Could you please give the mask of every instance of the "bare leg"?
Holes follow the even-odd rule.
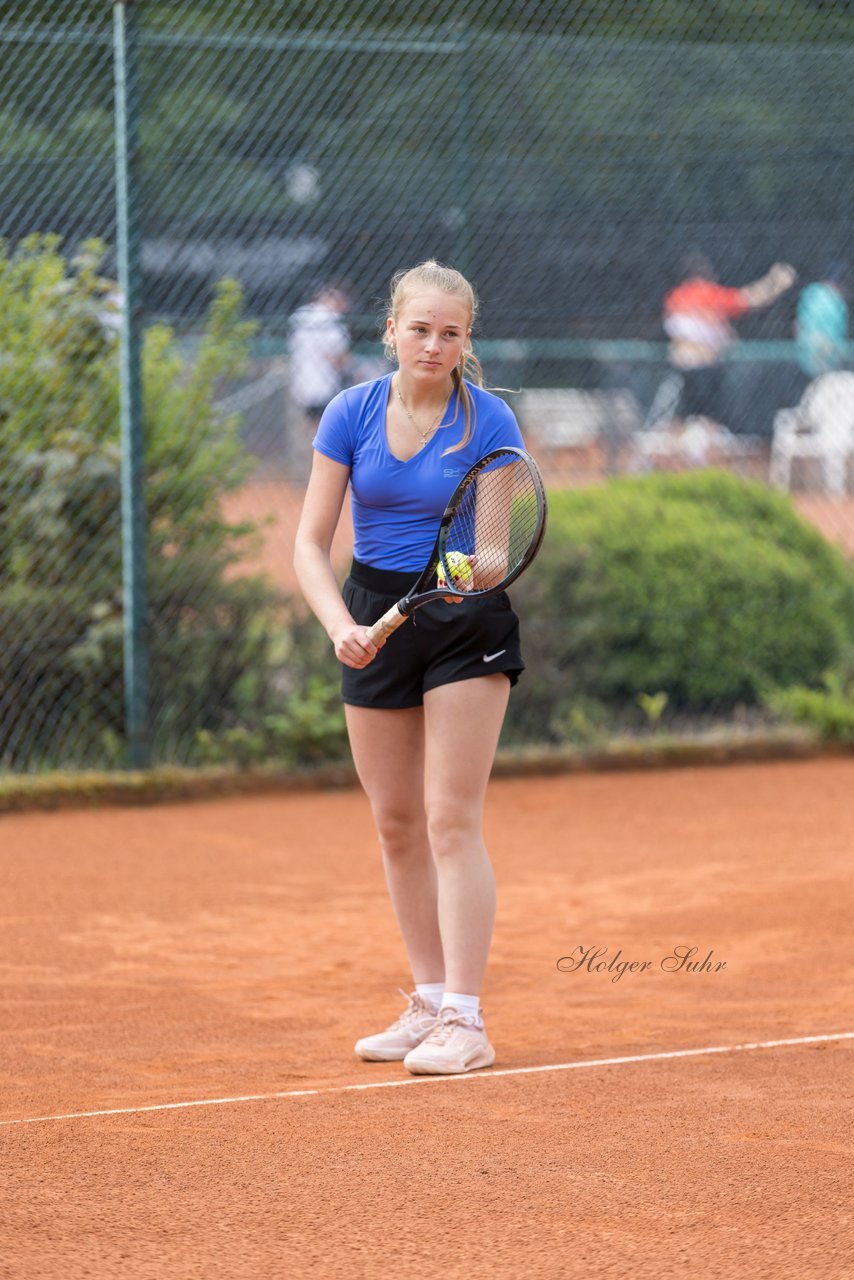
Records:
[[[442,686],[425,694],[425,799],[431,848],[438,873],[439,890],[438,899],[439,921],[445,964],[445,985],[448,990],[474,995],[481,991],[495,918],[495,879],[483,838],[482,821],[485,793],[510,692],[509,680],[501,673]]]
[[[390,710],[346,706],[345,710],[352,752],[360,780],[370,801],[379,836],[387,885],[416,983],[438,983],[444,980],[443,952],[437,913],[437,874],[430,850],[424,804],[424,712],[422,708]]]

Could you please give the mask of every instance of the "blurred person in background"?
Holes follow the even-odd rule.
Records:
[[[849,279],[846,263],[836,262],[829,265],[821,280],[808,284],[801,293],[798,301],[795,328],[798,362],[806,384],[822,374],[847,368],[848,362],[848,339],[849,309],[847,299]]]
[[[291,396],[301,418],[297,437],[292,443],[297,463],[304,462],[307,475],[311,453],[311,443],[324,409],[346,384],[350,357],[350,336],[343,318],[350,306],[348,295],[340,288],[327,284],[317,290],[308,303],[298,308],[290,318],[290,384]]]
[[[703,254],[693,252],[683,262],[681,282],[664,297],[663,326],[669,340],[669,362],[679,396],[674,405],[672,426],[682,429],[688,419],[701,419],[698,429],[708,442],[710,428],[727,426],[723,401],[723,381],[722,356],[737,337],[732,322],[750,310],[767,307],[789,289],[797,278],[795,270],[787,264],[777,263],[759,280],[741,287],[728,287],[718,284],[713,266]]]

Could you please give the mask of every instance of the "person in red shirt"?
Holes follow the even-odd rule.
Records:
[[[798,275],[789,264],[777,263],[759,280],[738,288],[721,286],[716,280],[714,270],[703,254],[691,254],[685,261],[682,282],[665,296],[663,325],[669,340],[669,361],[681,384],[675,419],[701,418],[723,426],[725,415],[721,404],[722,377],[721,358],[736,336],[732,323],[747,311],[769,305],[791,287]]]

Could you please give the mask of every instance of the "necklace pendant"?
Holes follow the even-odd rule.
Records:
[[[422,441],[422,446],[426,446],[432,433],[436,428],[445,412],[450,401],[450,397],[432,425],[427,429],[426,435],[421,429],[412,413],[403,398],[400,391],[399,386],[395,384],[395,390],[399,401],[406,415],[414,428],[419,435]]]

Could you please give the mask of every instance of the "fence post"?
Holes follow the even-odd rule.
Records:
[[[139,184],[137,15],[134,0],[114,0],[114,53],[117,253],[119,283],[123,298],[120,355],[120,405],[122,460],[122,508],[124,631],[124,671],[127,762],[130,768],[146,768],[150,763],[149,699],[149,642],[146,559],[147,541],[144,483],[144,434],[141,375],[141,335],[142,323],[139,266]]]
[[[458,66],[455,123],[455,132],[457,141],[455,171],[457,208],[454,241],[454,266],[466,276],[473,272],[471,233],[471,209],[474,184],[472,170],[473,157],[469,141],[472,127],[472,78],[474,70],[473,51],[473,34],[464,19],[463,20],[456,24],[456,32],[459,62]]]

